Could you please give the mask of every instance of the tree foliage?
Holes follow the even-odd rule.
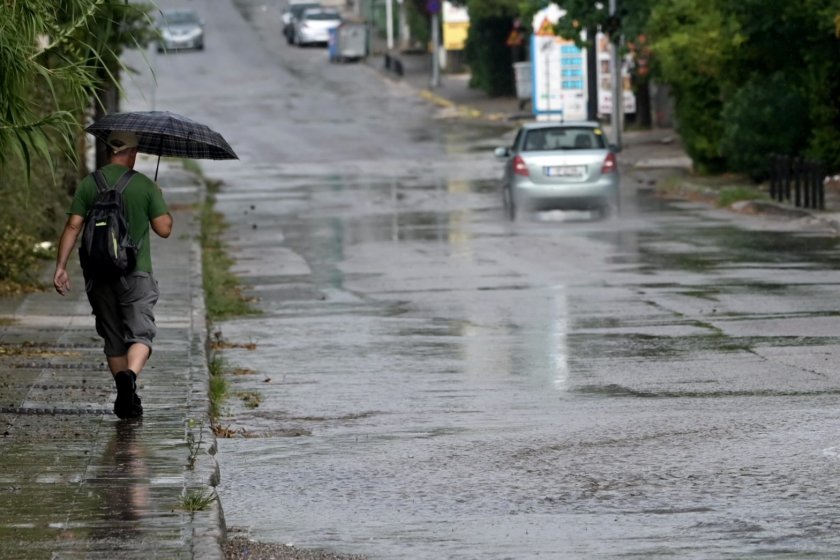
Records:
[[[85,109],[95,97],[102,78],[101,70],[113,68],[123,46],[127,44],[140,44],[148,38],[148,26],[144,25],[149,7],[115,0],[20,0],[0,3],[0,98],[0,164],[5,163],[10,155],[22,163],[28,177],[34,159],[49,165],[52,161],[49,144],[57,139],[64,144],[66,154],[73,155],[75,151],[73,136],[79,125],[79,111]],[[49,95],[38,96],[38,88]]]
[[[84,149],[82,125],[103,88],[112,86],[118,78],[119,56],[124,46],[144,46],[151,36],[150,6],[120,0],[0,0],[0,175],[1,221],[9,226],[0,237],[0,293],[12,282],[30,282],[38,268],[14,265],[29,261],[20,255],[32,255],[34,241],[52,240],[63,221],[69,192],[78,179],[80,156]]]
[[[514,92],[515,86],[512,66],[513,60],[511,49],[506,43],[507,38],[519,13],[519,8],[515,0],[467,0],[467,6],[470,16],[470,26],[465,48],[465,56],[471,70],[471,86],[482,90],[491,95],[509,95]]]
[[[742,171],[758,177],[767,170],[766,151],[771,147],[793,155],[806,155],[820,159],[834,169],[840,168],[840,5],[837,0],[738,0],[617,0],[617,19],[609,17],[608,0],[564,0],[558,3],[567,14],[556,25],[555,32],[584,46],[580,31],[591,29],[606,30],[622,49],[635,55],[636,64],[630,72],[638,96],[647,91],[649,79],[669,85],[675,105],[676,123],[684,144],[697,169],[709,172],[728,170]],[[529,24],[534,14],[549,3],[545,0],[521,0],[517,8],[524,24]],[[494,11],[501,0],[486,2],[471,0],[470,10]]]

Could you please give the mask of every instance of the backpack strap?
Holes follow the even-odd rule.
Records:
[[[109,189],[108,184],[101,170],[97,169],[92,175],[97,186],[98,193],[101,193]]]
[[[117,183],[115,184],[114,189],[122,195],[128,184],[131,180],[137,173],[134,169],[128,169],[119,179]]]
[[[113,190],[117,190],[122,195],[130,180],[138,173],[133,169],[129,169],[123,173],[115,185]],[[98,168],[92,175],[97,186],[97,189],[99,193],[106,191],[109,187],[104,175]]]

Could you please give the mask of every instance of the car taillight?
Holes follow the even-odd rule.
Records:
[[[517,155],[513,161],[513,168],[514,174],[524,176],[529,176],[529,172],[527,166],[521,156]]]
[[[607,155],[604,161],[601,170],[601,174],[607,174],[616,171],[617,165],[616,157],[614,153],[610,152]]]

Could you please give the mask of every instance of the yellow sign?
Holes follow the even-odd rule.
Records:
[[[510,33],[506,41],[506,45],[510,47],[517,47],[522,45],[524,41],[524,34],[520,31],[514,28]]]
[[[464,49],[469,27],[469,21],[465,22],[444,22],[442,26],[443,34],[443,45],[446,50],[462,50]]]
[[[538,29],[535,34],[538,36],[555,36],[554,25],[550,22],[548,18],[544,18]]]

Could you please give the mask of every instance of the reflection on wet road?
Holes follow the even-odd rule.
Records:
[[[226,336],[256,343],[257,351],[225,351],[228,360],[255,373],[235,377],[233,391],[258,391],[264,399],[256,410],[230,399],[225,421],[246,437],[221,441],[222,499],[230,525],[248,527],[254,537],[366,554],[375,558],[686,557],[747,557],[806,550],[829,557],[838,543],[829,509],[835,497],[837,402],[840,389],[832,366],[838,353],[837,240],[825,234],[752,218],[743,226],[725,214],[686,204],[665,205],[640,194],[621,219],[599,222],[584,216],[549,216],[513,225],[504,222],[495,193],[483,181],[351,178],[275,184],[274,196],[252,193],[242,181],[220,195],[218,205],[234,224],[228,238],[238,256],[238,269],[266,315],[220,325]],[[242,497],[259,495],[267,505],[256,508]]]

